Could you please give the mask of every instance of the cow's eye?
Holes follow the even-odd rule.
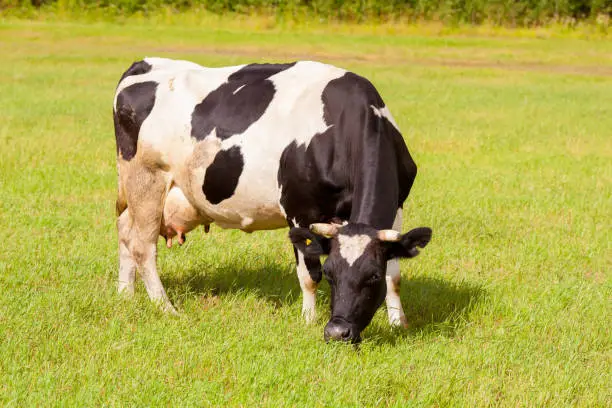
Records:
[[[365,284],[369,286],[377,283],[382,279],[382,276],[378,274],[373,274],[375,275],[372,275],[366,279]]]

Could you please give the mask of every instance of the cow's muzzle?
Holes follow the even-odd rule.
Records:
[[[361,340],[359,331],[351,324],[341,319],[333,318],[325,325],[324,334],[324,338],[326,342],[331,340],[338,341],[349,341],[353,343],[359,343]]]

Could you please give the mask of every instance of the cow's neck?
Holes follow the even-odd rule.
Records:
[[[391,228],[399,206],[399,186],[397,161],[394,147],[387,137],[379,136],[370,136],[365,139],[358,160],[354,160],[353,199],[350,222],[364,223],[378,229]]]

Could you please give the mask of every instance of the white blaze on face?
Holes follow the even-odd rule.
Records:
[[[338,235],[339,247],[340,254],[347,262],[351,266],[364,252],[367,245],[371,242],[371,238],[367,235],[359,235],[349,236],[340,234]]]

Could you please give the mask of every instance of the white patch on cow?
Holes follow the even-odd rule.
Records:
[[[371,107],[376,116],[386,118],[399,132],[399,128],[393,117],[387,107],[385,106],[381,108],[377,108],[376,106],[372,105],[371,106]]]
[[[152,69],[146,73],[138,75],[131,75],[123,79],[116,88],[113,106],[116,110],[117,95],[124,89],[134,84],[150,81],[161,83],[173,79],[173,88],[184,91],[173,97],[179,101],[184,98],[196,95],[198,100],[191,107],[192,111],[195,104],[200,102],[204,97],[223,83],[227,82],[227,78],[234,72],[244,67],[245,65],[232,66],[217,68],[206,68],[189,61],[147,57],[143,60],[151,65]],[[154,107],[160,104],[158,99],[165,94],[172,94],[169,92],[160,92],[159,88],[156,94],[156,102]],[[206,80],[202,80],[202,71],[205,71]],[[177,106],[177,110],[182,108],[185,105],[181,103]],[[173,116],[173,123],[177,121]],[[166,104],[162,104],[166,110]]]
[[[245,87],[247,85],[242,85],[233,92],[234,95],[238,93],[241,89]]]
[[[274,116],[279,115],[284,119],[286,128],[293,128],[292,137],[299,144],[308,145],[314,135],[324,132],[331,127],[324,121],[324,106],[322,102],[323,91],[330,81],[342,77],[346,72],[345,70],[329,65],[311,61],[299,61],[296,65],[269,78],[274,83],[276,91],[275,99],[268,109]],[[301,124],[299,131],[295,127],[296,121]]]
[[[143,60],[152,66],[152,70],[158,71],[162,69],[169,69],[173,70],[182,69],[195,69],[197,70],[202,68],[200,65],[190,61],[185,60],[171,59],[159,57],[147,57]]]
[[[340,234],[339,233],[338,238],[340,246],[339,248],[340,254],[347,262],[351,266],[361,256],[362,256],[367,246],[371,241],[371,238],[367,235],[355,235],[351,236]]]

